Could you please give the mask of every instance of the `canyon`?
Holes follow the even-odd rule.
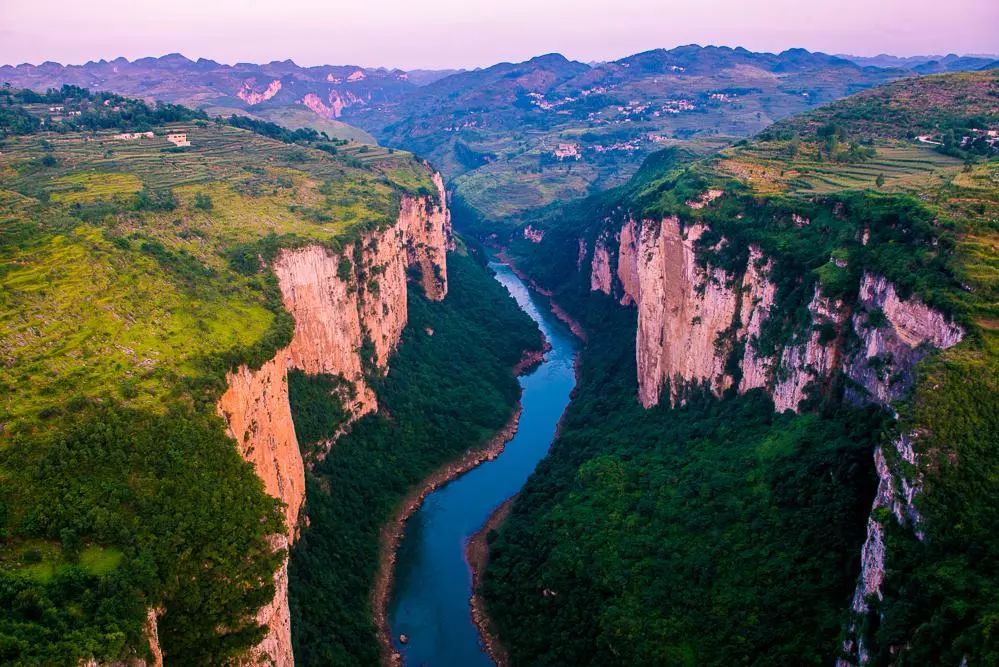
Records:
[[[450,216],[440,175],[434,175],[437,196],[403,196],[397,221],[383,230],[366,233],[337,253],[319,245],[281,250],[273,264],[285,306],[295,319],[295,330],[290,344],[257,370],[242,366],[227,376],[228,388],[217,405],[244,458],[252,463],[268,494],[284,502],[286,534],[273,536],[274,549],[287,549],[298,535],[300,514],[305,502],[305,466],[289,406],[287,372],[293,368],[312,374],[341,375],[352,388],[353,401],[347,406],[350,422],[377,409],[377,398],[364,379],[367,360],[361,354],[367,342],[372,348],[370,363],[381,373],[388,372],[389,359],[407,322],[407,273],[416,274],[427,298],[440,301],[448,294],[446,257],[451,241]],[[258,621],[268,629],[265,637],[249,657],[254,660],[262,658],[279,667],[294,665],[289,607],[287,557],[275,576],[275,599],[258,612]]]

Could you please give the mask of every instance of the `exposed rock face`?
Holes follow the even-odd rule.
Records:
[[[332,119],[339,118],[342,114],[344,109],[358,102],[364,102],[361,98],[350,92],[342,93],[335,89],[331,89],[329,92],[325,101],[317,94],[313,93],[308,93],[302,98],[301,103],[317,114],[325,118]]]
[[[636,350],[640,401],[647,407],[657,404],[664,384],[669,383],[671,400],[677,400],[683,388],[693,384],[705,384],[717,394],[729,385],[723,373],[728,352],[723,345],[715,345],[719,338],[733,323],[739,301],[736,291],[728,286],[729,276],[720,270],[706,271],[697,265],[693,245],[706,229],[700,225],[692,225],[683,236],[677,217],[663,219],[660,225],[644,224],[639,237],[637,259],[638,293],[629,295],[638,304],[638,334]]]
[[[600,291],[607,295],[611,295],[612,284],[610,256],[603,237],[596,241],[592,260],[591,271],[591,291]]]
[[[818,284],[808,308],[812,325],[812,329],[804,342],[784,348],[781,361],[783,377],[773,385],[771,392],[777,412],[788,410],[797,411],[800,401],[805,398],[805,391],[810,383],[828,378],[836,367],[840,356],[842,327],[847,315],[840,300],[833,301],[822,295]]]
[[[538,229],[528,224],[523,231],[524,238],[534,243],[540,243],[544,237],[544,230]]]
[[[619,251],[617,275],[622,287],[622,295],[620,301],[623,305],[635,304],[641,289],[638,265],[638,252],[639,248],[637,226],[635,220],[629,220],[621,229],[619,235],[620,251]]]
[[[868,273],[863,276],[857,313],[851,314],[843,302],[826,298],[817,285],[808,307],[811,327],[772,357],[760,354],[755,345],[776,298],[776,287],[770,279],[773,263],[756,247],[751,245],[746,269],[739,275],[730,275],[721,270],[701,267],[696,261],[694,245],[707,229],[698,223],[682,231],[677,217],[660,221],[626,222],[617,234],[617,274],[612,273],[614,248],[608,244],[610,233],[605,231],[596,241],[590,267],[591,290],[619,296],[621,304],[638,306],[636,353],[640,400],[646,407],[659,403],[663,386],[670,385],[670,401],[682,400],[683,388],[697,384],[719,394],[734,383],[725,366],[734,348],[741,352],[739,393],[760,387],[772,395],[777,411],[796,410],[812,384],[823,386],[838,369],[857,384],[847,396],[856,402],[872,401],[885,406],[907,392],[913,380],[913,366],[933,349],[950,347],[961,339],[964,331],[918,299],[902,300],[888,280]],[[844,358],[844,335],[850,324],[863,344]]]
[[[440,301],[447,293],[446,253],[450,242],[450,222],[441,177],[434,175],[440,199],[403,196],[397,223],[390,227],[371,233],[338,254],[317,245],[280,252],[274,263],[285,307],[296,319],[292,342],[256,371],[243,366],[227,376],[228,388],[217,405],[244,457],[253,464],[268,493],[284,502],[287,534],[275,536],[274,547],[282,550],[295,540],[305,492],[304,463],[294,429],[288,397],[287,370],[295,367],[313,375],[319,373],[341,375],[354,385],[356,400],[349,408],[352,420],[377,409],[376,397],[364,379],[361,349],[367,339],[373,344],[372,364],[385,373],[389,358],[398,343],[407,319],[407,269],[419,273],[419,280],[428,298]],[[286,561],[275,575],[276,594],[272,603],[259,610],[258,619],[269,631],[249,659],[281,666],[293,666]]]
[[[948,348],[960,341],[964,332],[958,325],[947,322],[942,314],[930,308],[917,298],[903,300],[899,298],[893,285],[882,277],[865,272],[861,282],[858,301],[861,307],[853,318],[853,326],[863,344],[847,361],[845,370],[848,376],[867,391],[871,400],[885,406],[907,394],[914,380],[913,372],[916,364],[934,348]]]
[[[259,104],[272,98],[281,90],[282,84],[280,80],[276,79],[270,82],[267,87],[262,91],[255,90],[253,79],[244,82],[240,89],[237,92],[237,96],[245,102],[251,105]]]
[[[776,286],[770,281],[769,276],[772,269],[772,262],[764,258],[758,247],[752,245],[749,249],[749,259],[742,283],[742,302],[740,306],[740,320],[741,324],[738,336],[738,343],[744,346],[743,358],[741,364],[742,375],[738,389],[740,393],[756,388],[766,388],[771,379],[773,370],[773,360],[757,353],[756,344],[763,322],[769,315],[776,293]]]

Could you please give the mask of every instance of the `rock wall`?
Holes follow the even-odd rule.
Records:
[[[761,388],[771,394],[777,411],[797,410],[810,389],[826,387],[838,370],[847,378],[846,397],[856,404],[873,403],[890,409],[893,402],[906,396],[915,381],[915,365],[934,350],[952,347],[964,337],[963,329],[915,297],[903,300],[890,280],[872,273],[863,273],[855,306],[825,297],[817,285],[808,306],[811,326],[771,357],[758,351],[756,342],[775,302],[777,289],[770,277],[774,263],[751,245],[746,268],[739,277],[697,265],[694,244],[707,230],[697,223],[683,230],[675,216],[661,221],[626,222],[617,234],[616,283],[609,276],[615,249],[608,247],[609,232],[605,231],[597,239],[590,265],[590,289],[619,297],[622,304],[637,307],[636,358],[639,400],[647,407],[660,403],[667,386],[671,403],[682,402],[684,388],[698,384],[719,395],[734,383],[726,363],[733,351],[739,353],[739,393]],[[869,612],[868,599],[880,597],[885,574],[885,542],[880,510],[885,507],[900,525],[908,525],[921,540],[920,517],[914,502],[922,483],[918,475],[917,433],[902,433],[891,442],[890,449],[880,448],[874,454],[879,483],[861,556],[861,571],[851,608],[858,617]],[[869,662],[862,638],[854,621],[838,664],[842,667]],[[709,204],[712,197],[690,204],[694,209]]]
[[[817,284],[813,296],[808,306],[812,326],[802,342],[784,348],[781,353],[780,366],[781,371],[770,385],[776,411],[797,410],[799,404],[806,396],[806,390],[812,382],[821,383],[830,378],[841,357],[843,325],[847,315],[842,302],[824,297]]]
[[[636,293],[627,293],[638,309],[638,330],[636,349],[640,401],[647,407],[658,404],[663,387],[668,385],[671,401],[676,402],[687,385],[704,384],[718,395],[730,382],[723,373],[728,350],[717,342],[733,324],[739,302],[738,293],[730,284],[730,276],[719,270],[705,270],[697,265],[694,244],[706,229],[700,225],[693,225],[682,232],[678,218],[672,217],[655,224],[642,225],[638,239],[636,256],[632,259],[638,279]]]
[[[943,349],[955,345],[964,336],[961,327],[947,321],[942,314],[928,307],[918,297],[907,300],[900,299],[893,285],[884,278],[865,272],[861,282],[858,301],[860,306],[853,318],[853,327],[863,343],[847,361],[846,372],[875,402],[886,405],[905,396],[915,380],[913,373],[916,364],[934,349]],[[854,390],[854,394],[859,400],[864,394]]]
[[[591,289],[617,297],[623,305],[636,305],[638,316],[636,355],[639,400],[647,407],[660,403],[664,387],[669,387],[669,401],[681,401],[685,387],[705,386],[718,396],[736,382],[739,393],[762,387],[772,396],[777,411],[796,410],[811,388],[821,388],[840,370],[851,382],[847,397],[858,403],[873,402],[886,406],[906,394],[914,381],[914,365],[934,349],[948,348],[962,339],[963,330],[916,298],[901,300],[894,286],[884,278],[867,272],[862,278],[856,312],[842,302],[825,297],[817,285],[808,306],[811,326],[771,357],[759,352],[756,344],[776,298],[776,287],[770,279],[773,263],[757,246],[749,247],[747,266],[738,276],[697,264],[695,245],[707,229],[699,223],[683,229],[675,216],[658,221],[627,221],[613,238],[606,230],[596,240],[589,268]],[[725,366],[734,350],[739,353],[738,374]],[[861,345],[847,346],[851,327]]]
[[[776,287],[769,279],[772,268],[772,262],[765,258],[758,247],[750,246],[746,272],[742,281],[742,301],[740,305],[740,325],[737,341],[744,346],[741,365],[742,375],[738,388],[740,394],[755,388],[765,388],[771,380],[773,369],[773,360],[757,353],[755,345],[760,334],[763,322],[768,317],[776,295]]]
[[[282,84],[280,80],[276,79],[271,81],[263,91],[257,90],[252,79],[244,82],[235,95],[248,104],[253,105],[259,104],[272,98],[281,90]]]
[[[284,549],[297,538],[300,513],[305,500],[305,467],[295,432],[288,398],[287,371],[293,367],[311,374],[341,375],[355,387],[355,402],[347,407],[353,420],[377,409],[377,399],[365,380],[361,349],[367,339],[373,344],[373,364],[384,373],[407,321],[407,273],[416,276],[429,299],[442,300],[447,292],[446,254],[450,244],[450,219],[441,178],[434,176],[439,198],[404,196],[395,225],[370,233],[337,254],[319,245],[281,251],[273,264],[285,308],[294,316],[295,328],[291,343],[257,370],[243,366],[227,376],[228,387],[217,406],[244,458],[252,463],[267,492],[285,503],[286,534],[273,537],[275,549]],[[257,620],[268,627],[267,635],[247,659],[251,662],[264,662],[281,667],[294,665],[287,594],[287,559],[275,575],[276,591],[274,600],[259,611]]]
[[[600,291],[608,295],[611,293],[612,285],[612,280],[610,260],[610,255],[606,245],[606,240],[602,237],[596,240],[592,259],[591,278],[590,282],[592,291]]]

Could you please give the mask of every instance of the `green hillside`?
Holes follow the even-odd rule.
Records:
[[[281,247],[317,242],[336,248],[364,231],[394,222],[402,193],[435,193],[428,170],[408,154],[320,140],[316,135],[238,120],[212,122],[201,113],[69,88],[41,96],[4,91],[0,104],[0,290],[0,662],[7,664],[74,664],[85,655],[109,662],[143,646],[142,627],[147,607],[166,608],[158,629],[164,651],[193,664],[220,664],[262,637],[253,615],[273,594],[272,574],[282,555],[272,553],[266,536],[283,531],[280,511],[225,434],[214,405],[224,388],[224,372],[243,362],[257,367],[290,339],[292,322],[282,305],[275,278],[263,264]],[[191,146],[177,147],[166,137],[183,132]],[[153,136],[119,140],[116,133],[150,131]],[[56,120],[46,107],[64,106]]]
[[[549,457],[525,488],[495,543],[483,591],[514,661],[524,664],[827,664],[838,652],[851,619],[848,612],[873,491],[873,448],[902,432],[917,432],[918,468],[903,465],[906,475],[921,475],[923,491],[915,497],[926,539],[882,516],[889,537],[885,597],[861,626],[874,664],[994,664],[999,658],[995,627],[999,547],[994,531],[999,485],[999,152],[988,140],[999,127],[999,71],[936,76],[897,82],[786,121],[707,160],[673,150],[651,156],[632,181],[612,191],[536,214],[528,222],[546,232],[540,245],[517,237],[512,248],[522,266],[588,329],[591,342],[583,355],[579,388]],[[843,378],[833,378],[834,391],[810,399],[802,415],[773,415],[770,399],[757,392],[717,399],[695,394],[684,408],[642,410],[635,401],[634,315],[590,288],[586,264],[576,273],[578,237],[592,247],[598,233],[613,232],[626,220],[670,216],[711,225],[696,247],[699,262],[737,272],[744,270],[752,243],[774,260],[775,303],[756,348],[768,353],[812,330],[807,305],[816,284],[851,307],[865,269],[887,276],[905,297],[914,294],[959,320],[968,333],[962,343],[919,364],[914,395],[900,405],[898,422],[842,401]],[[688,206],[710,188],[723,193],[706,207]]]

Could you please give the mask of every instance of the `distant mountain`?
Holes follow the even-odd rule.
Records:
[[[162,100],[203,108],[242,109],[263,112],[270,108],[300,105],[327,119],[338,118],[346,107],[382,102],[399,97],[422,84],[431,82],[451,73],[420,70],[411,75],[398,69],[368,68],[353,65],[302,67],[290,60],[262,64],[240,63],[229,66],[205,59],[194,61],[175,53],[157,58],[143,58],[132,61],[122,58],[65,66],[51,62],[0,67],[0,82],[8,82],[15,86],[39,90],[71,84],[95,90],[109,90],[121,94],[153,100]]]
[[[942,58],[923,63],[912,68],[916,72],[920,74],[929,74],[978,70],[982,69],[989,65],[997,59],[993,57],[964,57],[951,54]]]
[[[853,57],[791,49],[778,53],[756,53],[743,48],[691,45],[642,52],[611,62],[585,64],[554,54],[467,71],[401,70],[347,65],[302,67],[290,60],[228,65],[205,59],[193,61],[179,54],[130,61],[123,58],[66,66],[51,62],[0,67],[0,82],[41,90],[67,83],[152,100],[175,102],[203,109],[210,115],[246,114],[295,128],[307,126],[335,137],[371,141],[370,133],[384,145],[408,149],[432,161],[451,182],[459,203],[504,219],[557,198],[573,197],[627,180],[648,153],[679,142],[698,153],[710,152],[734,140],[756,134],[772,122],[894,79],[930,73],[987,67],[996,60],[987,56]]]
[[[840,54],[837,57],[850,61],[862,66],[869,66],[883,68],[896,68],[909,69],[921,74],[932,73],[940,73],[952,71],[968,71],[981,69],[990,63],[999,60],[999,55],[985,54],[969,54],[961,57],[955,54],[902,57],[885,54],[869,57]]]
[[[909,71],[865,67],[836,56],[793,48],[778,54],[753,52],[743,48],[689,45],[641,52],[613,62],[586,64],[555,54],[454,74],[385,102],[346,107],[343,119],[370,132],[384,145],[401,147],[428,158],[451,179],[458,203],[499,218],[512,218],[526,209],[625,181],[650,152],[681,141],[697,150],[706,153],[737,139],[757,133],[773,121],[905,75]]]

